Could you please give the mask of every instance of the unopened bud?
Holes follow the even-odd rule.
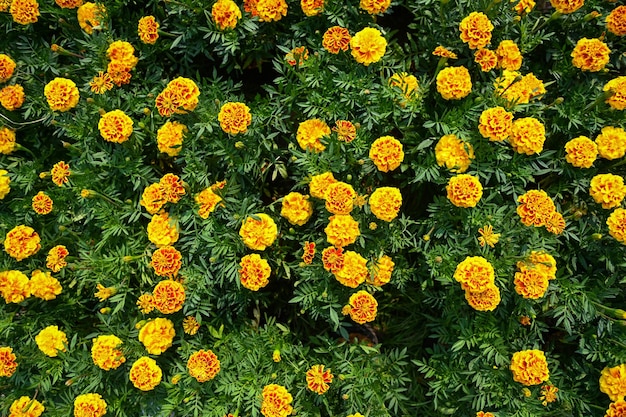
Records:
[[[592,234],[592,239],[595,240],[601,240],[603,236],[603,235],[599,233],[596,233]]]
[[[111,312],[111,308],[109,307],[105,307],[100,309],[100,313],[105,315],[110,313]]]
[[[435,258],[435,262],[438,263],[442,263],[443,260],[441,256],[436,256]]]
[[[237,141],[235,144],[235,148],[238,149],[242,149],[246,146],[245,145],[242,141]]]
[[[101,116],[104,116],[106,113],[107,112],[103,109],[101,108],[100,107],[98,111]]]
[[[151,110],[149,108],[145,107],[143,110],[143,112],[145,115],[149,115],[151,114]]]

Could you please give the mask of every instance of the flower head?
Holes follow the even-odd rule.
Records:
[[[191,335],[196,335],[200,328],[200,324],[194,316],[186,316],[184,320],[183,321],[183,329],[184,333]]]
[[[37,253],[41,247],[40,242],[40,238],[37,232],[31,227],[23,225],[19,225],[10,230],[5,237],[4,244],[5,252],[18,261],[20,261]]]
[[[16,357],[11,347],[2,346],[0,349],[0,377],[11,377],[15,372],[18,365],[16,361]]]
[[[519,203],[520,203],[517,208],[517,212],[523,224],[527,226],[532,226],[539,227],[544,226],[549,218],[556,209],[554,203],[544,190],[530,190],[517,198]]]
[[[0,200],[4,199],[6,196],[10,191],[10,183],[11,181],[7,171],[5,170],[0,169]]]
[[[474,54],[474,62],[478,64],[483,72],[489,72],[497,66],[498,62],[498,56],[496,52],[492,50],[485,48],[481,48],[476,50]]]
[[[93,343],[91,351],[91,356],[95,365],[104,370],[116,369],[123,364],[126,360],[122,352],[119,348],[123,343],[121,339],[114,335],[101,335],[93,339]]]
[[[606,101],[613,109],[618,110],[622,110],[626,109],[626,76],[620,76],[611,80],[604,86],[603,91],[610,91],[613,93]]]
[[[357,253],[353,251],[346,251],[343,255],[343,264],[342,268],[334,273],[335,278],[343,285],[352,288],[356,288],[368,278],[369,274],[367,266],[367,260]]]
[[[498,243],[500,235],[499,233],[493,233],[493,226],[487,225],[479,229],[480,236],[478,239],[481,247],[487,245],[492,248]]]
[[[309,185],[310,196],[320,199],[325,199],[327,190],[329,186],[337,181],[333,176],[332,172],[326,172],[321,174],[312,176]]]
[[[175,219],[170,219],[169,215],[166,211],[153,215],[153,216],[147,227],[148,239],[158,247],[172,245],[177,242],[179,237],[178,224]]]
[[[546,139],[545,128],[543,124],[538,119],[531,117],[518,119],[513,122],[509,141],[516,152],[528,155],[538,154],[543,150],[543,146]]]
[[[318,153],[325,149],[325,145],[321,143],[321,139],[330,135],[331,131],[328,125],[323,121],[319,119],[309,119],[299,124],[296,135],[297,142],[303,150],[309,150],[313,152]]]
[[[26,25],[37,22],[40,15],[38,2],[35,0],[12,0],[9,11],[14,21],[22,25]]]
[[[24,90],[22,86],[18,84],[14,85],[10,85],[5,87],[0,90],[0,103],[6,110],[11,111],[15,110],[20,108],[24,102],[25,97]]]
[[[78,104],[80,96],[79,91],[75,83],[69,79],[58,77],[47,83],[44,89],[44,94],[51,109],[50,110],[64,112],[70,110]]]
[[[620,400],[613,402],[609,405],[609,409],[606,410],[606,412],[605,417],[622,417],[626,416],[626,401]]]
[[[333,54],[337,54],[341,51],[348,51],[350,44],[351,36],[349,32],[346,28],[339,26],[333,26],[326,30],[323,35],[322,42],[322,46],[329,52]]]
[[[138,58],[134,54],[135,50],[133,46],[129,42],[125,41],[118,40],[111,43],[107,49],[106,53],[109,60],[120,63],[126,67],[128,71],[132,70],[138,62]]]
[[[28,284],[28,291],[34,296],[43,300],[50,300],[55,299],[57,295],[61,294],[62,290],[62,287],[57,279],[51,276],[50,272],[44,272],[40,270],[34,270],[32,273],[31,278]]]
[[[349,215],[334,215],[329,218],[329,223],[324,230],[327,236],[327,242],[337,247],[343,247],[355,242],[360,233],[359,227],[359,223]]]
[[[55,3],[62,8],[66,8],[71,9],[76,8],[82,5],[83,4],[83,0],[55,0]]]
[[[575,167],[582,168],[590,168],[597,158],[598,152],[598,145],[586,136],[580,136],[569,141],[565,144],[566,158],[565,156],[566,161]]]
[[[287,13],[288,6],[285,0],[259,0],[256,4],[256,12],[261,22],[265,22],[278,21],[282,19]]]
[[[206,219],[215,209],[222,199],[219,195],[214,192],[214,187],[208,187],[196,195],[194,199],[198,206],[198,213],[201,218]]]
[[[513,375],[513,379],[517,382],[519,382],[526,386],[537,385],[549,380],[549,373],[546,358],[544,352],[540,350],[526,350],[514,353],[511,360],[510,369]]]
[[[171,246],[166,245],[157,249],[153,254],[150,265],[154,270],[157,275],[171,278],[176,277],[182,265],[182,255],[178,250]]]
[[[186,191],[184,187],[184,184],[180,178],[180,177],[174,174],[168,173],[163,176],[160,180],[158,184],[162,191],[164,200],[170,203],[178,203],[182,196],[186,194]]]
[[[440,45],[438,45],[433,51],[432,53],[433,55],[445,58],[453,59],[457,59],[458,58],[457,54],[444,47]]]
[[[292,413],[293,409],[291,405],[293,399],[291,395],[284,386],[274,384],[270,384],[263,388],[262,393],[261,414],[265,417],[286,417]]]
[[[128,140],[133,131],[133,120],[120,110],[114,110],[104,114],[100,119],[98,124],[98,128],[102,137],[109,142],[122,143]]]
[[[568,14],[572,13],[576,11],[583,6],[585,0],[550,0],[551,5],[561,14]]]
[[[536,6],[536,2],[533,0],[519,0],[515,6],[513,8],[517,13],[518,15],[522,15],[530,13],[534,8]]]
[[[98,75],[94,76],[94,77],[90,83],[90,89],[93,93],[98,94],[103,94],[107,91],[110,91],[113,87],[113,82],[112,78],[108,72],[104,73],[103,71],[99,71]]]
[[[158,32],[159,24],[156,20],[154,16],[145,16],[140,18],[138,22],[138,34],[141,41],[146,44],[155,44],[159,36]]]
[[[66,335],[63,331],[60,331],[56,325],[51,325],[40,331],[35,338],[35,341],[39,349],[46,355],[50,357],[56,357],[59,351],[65,352],[68,341]]]
[[[444,166],[452,172],[463,173],[468,169],[472,159],[474,159],[474,151],[471,144],[460,139],[455,134],[449,134],[441,137],[435,147],[435,154],[438,166]]]
[[[100,4],[96,4],[92,2],[87,2],[78,8],[77,13],[77,18],[80,26],[87,34],[92,34],[94,29],[100,29],[102,22],[102,20],[106,14],[106,9],[104,5]]]
[[[53,201],[45,192],[39,191],[32,199],[32,207],[35,212],[40,215],[44,215],[48,214],[52,211],[53,207]]]
[[[603,69],[609,61],[609,55],[611,51],[605,43],[599,39],[595,38],[590,39],[582,38],[577,43],[571,54],[573,67],[574,66],[581,69],[582,71],[597,72]]]
[[[344,255],[342,247],[335,247],[331,246],[326,248],[322,251],[322,255],[323,267],[328,271],[334,274],[343,268],[344,262]]]
[[[45,410],[43,404],[34,398],[32,399],[27,396],[23,396],[13,402],[10,408],[10,412],[9,417],[39,417]]]
[[[28,277],[20,271],[14,270],[0,272],[0,292],[6,303],[20,303],[31,295]]]
[[[10,155],[15,149],[17,145],[16,144],[16,138],[15,131],[4,126],[0,127],[0,154]]]
[[[189,374],[199,382],[206,382],[214,378],[220,372],[220,361],[212,350],[200,350],[193,353],[189,358],[187,362],[187,367]]]
[[[332,383],[333,377],[330,369],[325,369],[324,365],[313,365],[306,373],[307,388],[312,391],[320,395],[324,394],[329,388],[329,384]]]
[[[257,291],[261,288],[265,287],[269,282],[269,277],[271,274],[271,269],[267,261],[263,259],[257,254],[250,254],[242,257],[240,264],[241,268],[239,271],[241,284],[245,287],[253,291]]]
[[[269,216],[263,213],[259,213],[252,217],[247,217],[240,229],[239,234],[242,238],[245,245],[250,249],[263,251],[269,246],[271,246],[277,237],[278,231],[277,227],[273,219]]]
[[[294,48],[289,52],[285,55],[285,59],[290,66],[302,66],[306,61],[309,57],[309,53],[308,49],[304,46],[300,46]]]
[[[375,320],[377,313],[377,308],[378,304],[375,298],[366,291],[360,290],[350,296],[349,300],[347,305],[343,307],[342,312],[345,315],[349,314],[352,320],[357,323],[362,324],[373,321]]]
[[[178,77],[168,83],[166,87],[156,98],[155,104],[161,116],[169,117],[173,114],[183,114],[189,111],[193,111],[196,107],[199,101],[200,92],[194,81],[188,78]]]
[[[521,66],[522,62],[522,56],[519,48],[516,43],[511,40],[502,40],[496,49],[497,61],[497,67],[508,70],[514,71],[518,70]]]
[[[252,119],[249,108],[246,104],[238,102],[228,102],[222,106],[218,115],[218,120],[223,131],[229,134],[243,134],[247,132],[247,130],[251,123]]]
[[[544,296],[549,284],[547,276],[538,269],[534,268],[530,269],[524,268],[520,271],[515,273],[514,283],[516,292],[524,298],[531,299],[537,299]]]
[[[609,234],[621,243],[626,244],[626,210],[622,208],[618,208],[613,211],[609,217],[606,222],[609,230]]]
[[[333,132],[336,132],[338,140],[342,142],[351,143],[356,137],[356,129],[355,125],[351,122],[346,120],[337,120],[334,127],[332,129]]]
[[[392,259],[388,255],[384,255],[379,258],[371,269],[370,275],[367,282],[375,286],[380,287],[390,282],[391,278],[395,265]]]
[[[599,381],[600,391],[608,395],[611,401],[623,401],[626,394],[626,364],[621,364],[614,367],[606,367],[601,371],[601,375]]]
[[[453,177],[451,177],[446,188],[448,198],[453,205],[466,208],[475,207],[478,202],[481,198],[483,193],[483,188],[477,177],[467,174],[460,174]]]
[[[369,198],[369,204],[371,212],[379,219],[390,222],[397,217],[402,203],[402,196],[400,190],[395,187],[379,187],[373,192]]]
[[[178,155],[182,148],[183,139],[184,135],[187,131],[187,126],[176,121],[172,122],[168,120],[157,132],[157,143],[159,151],[173,157]]]
[[[620,127],[607,126],[601,129],[601,134],[596,137],[595,142],[598,154],[603,158],[610,160],[622,158],[626,153],[626,131]]]
[[[620,5],[611,11],[611,12],[606,18],[606,26],[607,30],[617,36],[622,36],[626,35],[626,5]]]
[[[211,15],[216,25],[219,30],[234,29],[239,21],[242,17],[241,11],[237,5],[233,0],[219,0],[212,6]]]
[[[142,342],[148,353],[155,355],[159,355],[169,348],[172,344],[175,333],[173,322],[165,318],[157,318],[150,321],[142,327],[139,333],[139,341]]]
[[[9,56],[5,54],[0,54],[0,83],[3,83],[9,80],[12,76],[16,67],[15,61]]]
[[[313,206],[308,197],[297,192],[292,192],[283,197],[281,211],[281,216],[287,219],[290,224],[301,226],[307,223],[313,213]]]
[[[400,90],[405,100],[411,100],[417,97],[418,89],[419,85],[416,77],[413,75],[406,72],[398,72],[400,73],[395,73],[389,78],[388,83],[390,87],[396,88]],[[402,100],[399,105],[403,106],[406,105],[406,101]]]
[[[611,174],[598,174],[591,179],[590,186],[590,194],[598,204],[602,204],[603,209],[609,209],[619,206],[626,195],[626,186],[623,177]]]
[[[497,107],[485,109],[481,114],[478,127],[480,132],[483,137],[487,138],[491,141],[502,141],[508,138],[511,133],[513,122],[513,114],[505,110],[504,108],[497,106]]]
[[[491,40],[492,33],[491,33],[494,27],[488,17],[483,12],[473,12],[462,20],[459,26],[461,40],[466,43],[467,43],[470,49],[478,49],[483,48],[489,44]]]
[[[77,396],[74,401],[74,417],[101,417],[106,414],[107,404],[100,394],[94,393],[90,393]]]
[[[466,67],[462,66],[457,67],[447,67],[443,69],[437,74],[436,81],[437,90],[445,100],[458,100],[468,96],[472,89],[472,84],[470,74]]]
[[[51,171],[52,180],[57,186],[61,187],[63,184],[68,183],[68,177],[71,175],[70,166],[63,161],[60,161],[54,165]]]
[[[454,275],[454,279],[461,284],[462,289],[466,291],[477,292],[481,292],[494,285],[495,275],[493,266],[485,258],[478,256],[468,257],[457,265]]]
[[[145,293],[147,294],[142,294],[138,299],[136,303],[142,313],[147,314],[154,310],[153,298],[152,294],[149,294]]]
[[[501,298],[499,288],[493,284],[491,284],[481,291],[473,291],[465,290],[465,299],[472,308],[478,311],[492,311],[499,305]]]
[[[165,197],[163,189],[159,183],[153,183],[144,189],[140,202],[141,205],[145,207],[149,214],[153,214],[157,213],[163,206],[167,201]]]
[[[384,55],[386,50],[387,42],[379,30],[375,28],[367,27],[356,33],[350,40],[351,53],[357,62],[361,63],[366,66],[379,61]]]
[[[324,0],[301,0],[300,2],[301,8],[304,14],[309,17],[319,15],[322,11],[324,7]]]
[[[304,245],[303,246],[303,252],[302,259],[305,264],[310,265],[312,262],[316,251],[315,246],[316,246],[314,242],[305,241]]]
[[[159,282],[154,288],[152,296],[152,304],[157,310],[163,314],[171,314],[181,310],[186,298],[184,287],[180,282],[171,279],[167,279]]]
[[[106,300],[117,293],[117,289],[114,287],[104,287],[101,283],[97,283],[96,287],[97,291],[94,294],[95,297],[99,299],[100,303]]]
[[[130,380],[134,386],[142,391],[150,391],[160,384],[162,377],[162,370],[157,364],[155,360],[146,356],[142,356],[133,363],[129,375]]]
[[[403,145],[396,139],[392,136],[382,136],[375,140],[370,147],[369,157],[375,164],[379,171],[386,172],[392,171],[399,167],[404,159]]]

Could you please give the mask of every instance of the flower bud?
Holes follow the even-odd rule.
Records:
[[[149,115],[151,114],[151,110],[149,108],[145,107],[143,110],[143,112],[145,115]]]
[[[105,307],[100,309],[100,313],[104,315],[109,314],[111,312],[111,308],[109,307]]]
[[[601,240],[603,236],[603,235],[599,233],[596,233],[592,234],[592,239],[595,240]]]
[[[246,146],[245,145],[242,141],[237,141],[235,144],[235,148],[238,149],[242,149]]]

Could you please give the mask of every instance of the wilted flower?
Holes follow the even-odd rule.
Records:
[[[289,65],[294,66],[302,66],[309,57],[309,53],[308,49],[304,46],[300,46],[294,48],[289,52],[285,55],[285,59]]]

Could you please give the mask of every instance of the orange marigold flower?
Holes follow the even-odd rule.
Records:
[[[0,200],[4,199],[6,196],[10,191],[10,181],[11,181],[7,171],[5,170],[1,170],[0,168]]]
[[[16,67],[15,62],[11,58],[11,57],[5,54],[0,54],[0,83],[3,83],[9,80],[12,76]]]
[[[155,44],[159,36],[158,32],[159,24],[156,20],[154,16],[145,16],[140,18],[138,22],[138,34],[141,41],[146,44]]]
[[[158,247],[172,245],[177,242],[179,237],[178,224],[175,219],[170,219],[169,214],[165,212],[153,215],[153,216],[147,227],[148,239]]]
[[[531,299],[537,299],[544,296],[549,284],[547,276],[538,269],[535,268],[531,269],[524,268],[519,272],[515,273],[514,283],[516,292],[524,298]]]
[[[269,277],[271,274],[271,269],[267,261],[263,259],[257,254],[252,254],[242,257],[240,264],[241,268],[239,271],[241,284],[246,288],[256,292],[261,288],[265,287],[269,282]]]
[[[497,244],[499,240],[500,234],[493,233],[493,226],[489,225],[485,225],[483,228],[479,228],[479,232],[480,236],[478,239],[480,246],[483,247],[486,245],[490,246],[492,248]]]
[[[138,62],[138,58],[134,56],[135,49],[129,42],[117,40],[111,43],[106,51],[107,57],[109,60],[121,63],[125,65],[128,69],[128,71],[132,70]]]
[[[62,291],[62,287],[57,279],[51,276],[50,272],[43,272],[40,270],[34,270],[32,274],[31,278],[28,284],[28,291],[35,297],[48,301],[56,298]]]
[[[326,172],[321,174],[312,176],[309,186],[310,195],[316,198],[325,199],[327,190],[330,185],[337,182],[332,173],[330,172]]]
[[[157,275],[171,278],[176,276],[182,265],[182,255],[178,250],[171,246],[163,246],[154,252],[149,266],[153,267]]]
[[[139,341],[143,343],[148,353],[155,355],[159,355],[169,348],[172,344],[175,332],[172,322],[165,318],[157,318],[150,321],[142,327],[139,333]]]
[[[541,394],[538,398],[542,403],[543,406],[547,406],[548,403],[551,403],[556,401],[557,400],[557,396],[558,388],[552,385],[544,385],[541,389]]]
[[[147,314],[154,310],[153,298],[151,294],[142,294],[138,299],[136,303],[142,313]]]
[[[538,119],[531,117],[527,117],[513,121],[511,132],[509,139],[510,144],[516,152],[528,155],[538,154],[543,150],[543,146],[546,138],[544,125]]]
[[[575,167],[584,168],[590,168],[597,158],[598,152],[598,146],[592,140],[585,136],[580,136],[569,141],[565,144],[566,158],[565,156],[566,161]]]
[[[359,223],[349,215],[334,215],[329,218],[329,224],[324,230],[327,236],[327,241],[331,244],[337,247],[343,247],[355,242],[360,233],[359,227]]]
[[[379,61],[384,55],[386,50],[387,42],[379,30],[375,28],[367,27],[356,33],[350,40],[351,53],[357,62],[361,63],[366,66]]]
[[[0,129],[0,153],[7,155],[11,154],[17,147],[16,140],[16,136],[14,130],[7,128],[9,127],[2,126]]]
[[[591,179],[590,186],[590,194],[598,204],[602,204],[603,209],[608,209],[619,206],[626,195],[626,186],[623,177],[611,174],[598,174]]]
[[[14,373],[18,365],[16,361],[16,357],[13,353],[12,348],[4,346],[0,348],[0,377],[11,377]]]
[[[364,10],[371,15],[375,15],[384,13],[388,8],[390,6],[391,0],[360,0],[360,8]]]
[[[199,205],[198,209],[198,213],[201,218],[206,219],[215,209],[222,199],[219,195],[215,193],[213,187],[210,187],[205,189],[195,196],[195,202]]]
[[[485,48],[479,48],[474,54],[474,62],[478,64],[483,72],[489,72],[497,66],[498,62],[498,57],[495,51],[490,50]]]
[[[99,299],[100,303],[106,300],[117,293],[117,289],[114,287],[104,287],[101,283],[97,283],[96,287],[97,291],[94,294],[95,297]]]
[[[258,16],[257,7],[258,0],[244,0],[244,11],[251,14],[254,18],[254,16]]]
[[[610,91],[614,94],[605,101],[612,108],[618,110],[622,110],[626,109],[626,76],[621,76],[611,80],[604,86],[603,91]]]
[[[236,135],[237,134],[242,134],[246,133],[248,128],[251,124],[252,118],[249,107],[246,104],[238,102],[230,102],[223,104],[218,115],[218,120],[222,129],[225,133]]]
[[[468,208],[475,207],[478,202],[481,198],[483,193],[483,188],[477,177],[467,174],[460,174],[453,177],[451,177],[446,188],[448,198],[454,206]]]
[[[346,315],[349,314],[352,320],[357,323],[362,324],[373,321],[375,320],[377,313],[377,308],[378,304],[375,298],[370,294],[364,290],[360,290],[350,296],[348,304],[342,308],[342,314]]]
[[[212,350],[204,350],[202,349],[192,354],[187,361],[187,367],[189,374],[199,382],[205,382],[213,379],[220,372],[220,362],[217,356]]]
[[[157,143],[159,151],[172,157],[178,155],[182,148],[183,139],[184,135],[187,131],[187,126],[176,121],[172,122],[168,120],[157,132]]]
[[[626,209],[618,208],[613,211],[609,217],[606,222],[609,230],[609,234],[621,243],[626,244]]]
[[[148,213],[153,214],[157,213],[163,206],[167,201],[165,197],[164,192],[162,188],[159,183],[154,183],[147,187],[142,194],[140,205],[144,206],[148,212]]]
[[[471,144],[460,139],[455,134],[449,134],[441,137],[435,147],[435,154],[437,162],[439,166],[444,166],[452,172],[463,173],[468,169],[472,159],[474,159],[474,151]]]
[[[14,270],[4,271],[0,272],[0,292],[6,303],[20,303],[30,296],[30,290],[28,277],[20,271]]]
[[[63,184],[68,183],[68,177],[71,175],[70,166],[63,161],[60,161],[54,165],[51,171],[52,180],[57,186],[61,187]]]
[[[341,269],[334,273],[335,278],[343,285],[352,288],[356,288],[368,278],[369,272],[367,266],[367,260],[357,253],[353,251],[346,251],[343,256],[343,265]]]
[[[304,245],[303,246],[303,252],[302,259],[305,264],[310,265],[312,262],[316,251],[315,248],[315,242],[313,242],[305,241]]]
[[[219,30],[234,29],[239,21],[242,17],[241,11],[235,2],[231,0],[219,0],[212,6],[211,15],[216,25]]]
[[[342,247],[327,247],[322,251],[322,255],[323,267],[328,271],[334,274],[343,268],[344,262],[344,255]]]
[[[104,370],[116,369],[126,361],[126,360],[121,349],[119,349],[123,342],[116,335],[101,335],[93,339],[93,344],[91,350],[91,356],[95,365]]]
[[[497,67],[500,68],[514,71],[518,70],[521,66],[522,62],[522,56],[519,48],[516,43],[511,40],[502,40],[496,49],[497,61]]]
[[[171,279],[167,279],[159,282],[154,288],[152,296],[152,304],[157,310],[163,314],[171,314],[181,310],[185,300],[185,291],[183,285],[179,282]]]
[[[242,238],[245,245],[250,249],[263,251],[275,241],[278,232],[277,227],[273,219],[269,216],[263,213],[257,213],[254,217],[248,216],[240,228],[239,234]]]
[[[186,316],[182,324],[184,333],[191,335],[196,335],[200,328],[200,324],[195,317],[191,316]]]
[[[324,5],[324,0],[301,0],[300,5],[301,3],[301,8],[305,15],[310,17],[315,16],[319,14],[323,11]]]
[[[35,254],[41,249],[40,242],[40,238],[37,232],[31,227],[23,225],[19,225],[10,230],[5,237],[4,244],[5,252],[18,261],[20,261]]]
[[[300,123],[296,135],[297,142],[303,150],[310,150],[316,153],[318,153],[324,150],[325,146],[321,141],[322,138],[330,135],[331,131],[328,125],[323,121],[319,119],[311,119]]]
[[[162,370],[157,364],[155,360],[144,355],[134,362],[129,373],[129,378],[135,387],[143,391],[150,391],[160,384],[162,377]]]
[[[437,75],[436,80],[437,90],[445,100],[458,100],[468,96],[472,89],[472,84],[470,74],[466,67],[461,66],[459,67],[447,67],[441,70]]]
[[[493,311],[499,304],[501,300],[500,292],[498,287],[492,284],[488,286],[482,291],[465,291],[465,298],[469,305],[474,309],[478,311]]]
[[[40,15],[38,2],[35,0],[12,0],[9,11],[12,17],[15,22],[20,24],[25,25],[37,22]]]
[[[32,198],[32,207],[35,212],[40,215],[44,215],[48,214],[52,211],[53,207],[53,201],[48,195],[41,191]]]
[[[384,285],[390,282],[391,276],[394,270],[395,264],[391,258],[386,255],[384,255],[377,260],[372,268],[370,275],[367,282],[379,287]]]
[[[536,5],[535,1],[533,0],[519,0],[518,2],[513,8],[517,13],[519,15],[523,15],[529,13],[533,10]],[[513,1],[515,0],[510,0]]]
[[[543,351],[539,350],[524,350],[526,351],[515,352],[512,357],[510,367],[515,381],[527,386],[541,384],[549,379],[549,372],[545,355]]]
[[[44,94],[51,109],[51,110],[56,111],[65,112],[77,106],[80,97],[78,89],[73,81],[65,78],[57,77],[45,85],[44,90]]]
[[[432,53],[433,55],[446,58],[453,59],[458,59],[457,54],[456,54],[448,49],[440,45],[435,48],[435,49]]]
[[[66,346],[68,342],[66,335],[63,331],[60,331],[56,325],[51,325],[40,331],[35,338],[35,341],[39,349],[46,355],[50,357],[55,357],[58,355],[58,351],[66,352]]]
[[[196,108],[200,94],[198,87],[193,80],[182,77],[178,77],[168,83],[166,87],[156,98],[155,103],[160,115],[168,117],[175,113],[182,114],[188,111],[192,111]]]
[[[77,13],[77,18],[80,26],[87,34],[92,34],[94,29],[99,29],[101,25],[101,19],[103,19],[106,13],[106,9],[104,5],[100,4],[96,4],[91,2],[87,2],[78,8]]]
[[[502,141],[508,138],[511,132],[512,128],[513,114],[505,110],[504,108],[497,106],[497,107],[486,109],[481,114],[478,127],[480,132],[483,137],[487,138],[491,141]]]
[[[323,36],[322,42],[322,46],[329,52],[333,54],[338,54],[340,50],[343,51],[347,51],[350,45],[351,36],[349,32],[346,28],[339,26],[333,26],[326,30]]]
[[[586,38],[582,38],[577,43],[571,54],[572,59],[572,64],[583,71],[597,72],[603,69],[609,61],[610,50],[606,44],[599,39],[595,38],[590,39]]]
[[[528,192],[518,197],[519,204],[516,210],[521,219],[522,223],[527,226],[532,226],[539,227],[544,226],[551,215],[556,209],[554,203],[544,190],[529,190]]]
[[[352,210],[354,205],[354,201],[357,195],[352,186],[343,182],[336,182],[329,185],[327,188],[325,196],[326,203],[325,204],[326,209],[333,214],[349,214]]]
[[[595,140],[595,142],[599,155],[603,158],[610,160],[621,158],[626,154],[626,133],[623,128],[619,127],[607,126],[602,129],[600,136],[599,134]]]
[[[392,136],[382,136],[373,142],[370,148],[369,157],[375,164],[379,171],[386,172],[392,171],[399,167],[404,159],[403,145],[396,139]]]
[[[258,0],[256,7],[256,12],[261,22],[265,22],[278,21],[282,19],[287,13],[288,6],[285,0]]]
[[[297,192],[292,192],[282,198],[281,216],[285,218],[293,225],[303,226],[309,220],[313,212],[313,204],[308,200],[308,196],[303,195]]]
[[[10,412],[9,417],[38,417],[45,411],[45,407],[39,401],[34,398],[32,399],[27,396],[23,396],[13,402],[10,408]]]
[[[626,401],[621,400],[617,400],[619,401],[612,402],[606,412],[605,417],[622,417],[626,416]]]
[[[275,384],[271,384],[264,387],[262,391],[262,395],[261,414],[265,417],[286,417],[292,414],[293,409],[291,405],[292,401],[292,397],[285,387]]]
[[[83,0],[55,0],[55,3],[62,8],[66,8],[71,9],[76,8],[82,5],[83,4]]]
[[[103,114],[98,123],[98,128],[102,137],[109,142],[122,143],[128,140],[133,131],[133,120],[120,110],[114,110]]]
[[[399,189],[395,187],[379,187],[373,192],[369,198],[369,204],[371,212],[379,219],[390,222],[397,217],[402,203],[402,196]]]
[[[611,13],[607,16],[606,20],[606,24],[607,30],[617,36],[622,36],[626,35],[626,5],[620,5],[611,11]]]
[[[331,369],[325,369],[324,365],[313,365],[306,373],[307,388],[312,391],[318,393],[316,394],[321,395],[328,391],[330,382],[331,384],[333,379],[333,374],[331,373]]]
[[[608,395],[611,401],[623,401],[626,394],[626,364],[621,364],[611,368],[606,367],[601,371],[601,375],[599,381],[600,391]]]
[[[93,93],[98,94],[103,94],[107,91],[111,90],[113,87],[113,81],[111,77],[108,72],[104,73],[103,71],[99,71],[97,76],[95,76],[90,83],[90,88]]]
[[[304,46],[298,46],[300,47],[293,48],[290,52],[285,55],[285,59],[290,66],[302,66],[309,57],[309,53],[308,49]]]
[[[565,220],[562,214],[558,212],[555,212],[547,219],[545,227],[549,232],[557,235],[562,233],[565,229],[566,224]]]
[[[94,393],[90,393],[77,396],[74,401],[74,417],[101,417],[106,414],[107,404],[100,394]]]
[[[15,110],[20,108],[24,102],[25,99],[24,90],[22,86],[18,84],[4,87],[0,91],[0,103],[6,110],[11,111]]]
[[[491,40],[493,25],[487,16],[481,12],[473,12],[462,20],[459,26],[461,40],[465,43],[467,43],[470,49],[478,49],[483,48],[489,44]]]
[[[130,72],[131,68],[123,62],[114,60],[109,63],[107,67],[107,73],[112,82],[119,87],[126,84],[129,84],[132,76]]]
[[[338,140],[344,142],[349,143],[353,141],[356,137],[356,128],[352,122],[345,120],[337,120],[334,127],[332,129],[333,132],[336,132]]]
[[[584,5],[584,0],[550,0],[550,2],[557,11],[562,14],[568,14],[572,13],[576,11]]]
[[[181,197],[186,194],[183,182],[178,176],[174,174],[168,173],[161,178],[159,182],[159,186],[162,190],[164,201],[172,203],[178,203]]]
[[[479,256],[467,257],[457,265],[454,275],[454,279],[461,284],[462,289],[466,291],[479,292],[485,291],[489,287],[494,285],[495,275],[493,266],[484,258]]]

